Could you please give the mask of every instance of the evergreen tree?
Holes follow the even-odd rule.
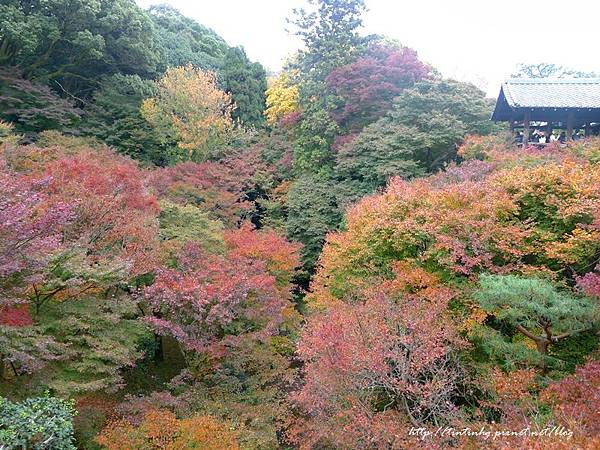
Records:
[[[135,74],[142,76],[155,75],[159,56],[156,45],[155,30],[149,14],[137,6],[134,0],[103,0],[90,2],[86,0],[58,0],[50,2],[39,0],[28,1],[18,0],[7,0],[0,5],[0,60],[2,64],[20,67],[26,79],[48,84],[58,92],[67,96],[85,100],[90,98],[97,87],[99,78],[116,73]]]
[[[598,312],[596,302],[589,299],[577,297],[566,292],[559,291],[548,281],[535,278],[524,278],[512,275],[484,275],[480,276],[480,288],[475,294],[475,298],[485,312],[494,316],[497,321],[507,324],[534,343],[541,359],[542,367],[546,368],[545,361],[549,347],[573,335],[591,328]],[[508,340],[499,340],[495,343],[509,358],[518,355],[520,343]]]
[[[333,131],[338,127],[328,112],[336,108],[336,98],[328,93],[325,79],[334,69],[352,62],[359,54],[364,40],[356,33],[362,24],[361,14],[365,9],[364,0],[310,0],[308,4],[317,9],[310,12],[304,9],[294,9],[295,19],[288,21],[296,27],[296,35],[302,38],[306,48],[300,52],[292,66],[299,73],[300,105],[303,110],[302,120],[296,136],[295,155],[296,169],[302,172],[315,172],[333,165],[333,158],[330,153],[334,135]]]
[[[288,237],[303,244],[302,253],[302,261],[308,276],[314,271],[320,251],[324,243],[327,232],[337,227],[341,220],[342,214],[337,204],[335,185],[326,177],[307,174],[299,178],[291,187],[287,197],[288,219],[286,226]]]
[[[163,166],[168,163],[166,148],[160,143],[157,135],[142,117],[140,110],[143,100],[154,95],[156,86],[149,80],[145,80],[136,75],[128,75],[116,74],[103,80],[93,99],[86,108],[81,127],[84,133],[98,138],[120,152],[143,162]]]
[[[225,91],[231,94],[233,100],[236,106],[232,113],[232,119],[240,121],[243,125],[248,126],[260,127],[266,122],[263,113],[265,109],[265,92],[267,88],[266,76],[266,72],[262,65],[258,62],[252,63],[248,59],[243,48],[231,48],[226,52],[224,63],[220,73],[221,83]]]
[[[149,13],[156,28],[156,38],[159,55],[158,70],[162,73],[169,67],[175,67],[190,64],[198,68],[213,70],[218,70],[229,47],[225,41],[214,31],[181,14],[178,10],[167,5],[157,5],[149,8]]]
[[[316,93],[312,90],[321,86],[311,86],[309,82],[322,83],[330,72],[336,68],[352,62],[356,57],[364,41],[356,32],[362,25],[361,15],[366,9],[364,0],[307,0],[313,11],[308,11],[304,9],[294,9],[295,18],[287,21],[296,27],[295,34],[301,38],[305,45],[305,49],[300,51],[296,63],[302,74],[304,93],[309,95]]]

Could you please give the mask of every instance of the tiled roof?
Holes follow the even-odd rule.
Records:
[[[541,79],[512,79],[505,81],[502,85],[502,91],[510,107],[517,108],[523,107],[530,108],[600,108],[600,78],[560,79]]]

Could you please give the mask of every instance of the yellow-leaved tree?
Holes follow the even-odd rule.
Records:
[[[173,145],[174,149],[171,159],[175,161],[182,160],[203,161],[218,154],[233,127],[231,116],[234,106],[230,95],[219,89],[215,74],[189,65],[169,68],[156,83],[156,95],[145,100],[141,107],[142,116],[154,129],[164,145]]]
[[[288,72],[283,72],[272,80],[269,87],[266,92],[266,106],[265,115],[269,124],[272,125],[279,121],[283,117],[297,110],[298,106],[299,90],[297,85],[293,84],[292,79],[292,75]]]

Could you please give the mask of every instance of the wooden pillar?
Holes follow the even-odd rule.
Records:
[[[527,111],[524,113],[523,128],[523,146],[527,146],[527,145],[529,141],[530,125],[529,126],[530,120],[530,113],[531,112]]]
[[[590,137],[591,135],[591,124],[590,122],[586,122],[585,127],[585,137]]]
[[[574,114],[572,111],[568,113],[567,120],[566,139],[568,140],[572,140],[573,132],[574,118]]]
[[[546,142],[549,143],[550,143],[550,137],[552,134],[553,130],[553,126],[551,121],[548,121],[547,124],[545,132],[546,134]]]

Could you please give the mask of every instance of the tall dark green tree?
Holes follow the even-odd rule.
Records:
[[[166,5],[151,6],[148,11],[156,28],[156,39],[159,56],[158,68],[161,73],[165,71],[167,67],[175,67],[189,64],[203,69],[218,70],[221,66],[229,47],[225,41],[214,31],[183,15],[176,9]]]
[[[149,76],[155,74],[158,56],[154,35],[155,31],[150,16],[135,4],[135,0],[54,0],[49,2],[44,0],[5,0],[0,6],[0,62],[6,65],[19,65],[26,79],[46,84],[66,96],[84,99],[91,97],[102,76],[119,73]]]
[[[307,281],[314,270],[327,232],[336,228],[342,220],[342,214],[337,203],[336,185],[328,178],[320,175],[306,174],[297,179],[288,192],[287,199],[288,218],[286,226],[288,238],[303,243],[302,254],[302,260]]]
[[[334,69],[355,60],[365,40],[359,36],[357,31],[362,25],[362,14],[366,9],[364,0],[308,0],[310,9],[294,9],[294,18],[287,21],[295,27],[295,34],[301,38],[305,45],[305,49],[299,52],[296,64],[300,70],[303,80],[303,88],[308,89],[307,95],[311,93],[310,88],[308,81],[323,82],[327,75]]]
[[[358,31],[362,25],[362,14],[366,9],[364,0],[308,0],[308,8],[294,9],[294,17],[287,22],[294,27],[294,33],[303,40],[305,46],[289,65],[292,72],[298,75],[294,81],[299,87],[300,120],[294,130],[294,172],[299,177],[288,193],[288,215],[287,226],[288,236],[304,244],[303,263],[308,278],[313,271],[327,232],[337,227],[341,221],[342,215],[338,202],[336,185],[332,177],[335,157],[331,147],[340,129],[330,113],[338,107],[338,100],[326,84],[326,78],[335,69],[355,61],[365,48],[366,40],[359,35]]]
[[[85,134],[94,136],[120,152],[138,160],[160,166],[166,165],[168,161],[167,153],[156,134],[139,113],[143,100],[153,95],[155,91],[154,84],[149,80],[145,80],[136,75],[128,75],[116,74],[101,81],[100,87],[86,107],[84,116],[80,127]]]
[[[224,62],[220,74],[221,83],[225,91],[230,93],[237,108],[232,113],[232,119],[240,121],[243,125],[248,126],[261,127],[265,122],[264,113],[265,107],[265,92],[267,88],[266,72],[263,66],[257,62],[251,62],[248,58],[243,48],[233,47],[226,52]]]
[[[355,60],[363,49],[366,40],[358,35],[358,30],[362,25],[361,14],[366,10],[364,0],[309,0],[310,10],[294,9],[294,18],[288,22],[295,26],[295,34],[303,40],[306,49],[300,51],[292,66],[299,73],[300,103],[303,113],[300,125],[297,130],[294,154],[296,170],[300,172],[326,170],[332,166],[333,160],[331,153],[331,147],[337,126],[334,120],[330,117],[329,112],[337,107],[336,98],[328,92],[325,79],[335,68],[343,66]]]
[[[299,124],[295,131],[294,152],[294,168],[297,173],[320,173],[324,175],[331,175],[335,156],[331,149],[332,144],[339,131],[339,127],[326,110],[316,105],[306,107],[302,121]]]

